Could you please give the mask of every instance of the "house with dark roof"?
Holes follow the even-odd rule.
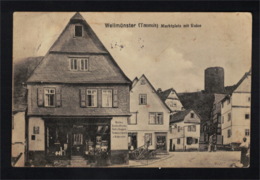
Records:
[[[168,89],[164,91],[163,91],[160,89],[157,90],[157,91],[161,98],[167,105],[171,110],[174,114],[175,113],[179,111],[183,111],[184,109],[184,108],[180,100],[176,91],[172,88],[171,88],[169,89]]]
[[[131,80],[125,75],[116,62],[98,38],[90,26],[80,14],[76,13],[70,20],[63,31],[36,68],[26,82],[28,91],[27,106],[28,106],[26,127],[28,142],[27,147],[30,161],[38,162],[48,159],[86,159],[93,163],[100,152],[104,151],[112,163],[127,163],[128,159],[127,126],[127,120],[130,115],[130,96]]]
[[[130,111],[132,115],[129,119],[128,124],[128,134],[129,138],[128,141],[130,151],[140,147],[148,144],[148,149],[152,150],[156,150],[161,152],[165,152],[169,151],[169,120],[171,109],[161,99],[159,95],[153,86],[144,74],[139,79],[137,78],[134,79],[130,93]]]
[[[239,145],[242,141],[245,136],[250,143],[250,128],[251,120],[250,122],[251,117],[250,113],[251,109],[251,68],[249,72],[245,73],[243,77],[239,80],[237,84],[234,85],[232,90],[221,100],[221,111],[222,121],[221,128],[223,139],[223,145],[227,145],[233,148]]]
[[[187,110],[177,112],[177,113],[171,115],[170,118],[170,131],[169,135],[170,145],[170,149],[171,151],[180,150],[198,150],[199,148],[200,132],[200,128],[201,118],[197,112],[191,109],[187,109]]]

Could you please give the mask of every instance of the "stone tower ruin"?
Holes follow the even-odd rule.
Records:
[[[224,80],[224,68],[220,67],[210,67],[206,69],[205,70],[205,91],[208,93],[225,93]]]

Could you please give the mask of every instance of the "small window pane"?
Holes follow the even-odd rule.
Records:
[[[82,37],[82,26],[75,26],[75,36],[78,37]]]

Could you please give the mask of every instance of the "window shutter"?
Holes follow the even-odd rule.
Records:
[[[82,107],[86,107],[86,93],[85,89],[80,89],[80,106]]]
[[[43,98],[43,88],[39,88],[37,89],[38,93],[37,91],[37,96],[38,98],[37,97],[38,101],[38,106],[41,107],[44,105]]]
[[[60,88],[56,88],[56,107],[61,107],[61,89]]]
[[[118,91],[119,90],[115,89],[113,91],[113,107],[118,107]]]
[[[102,107],[102,90],[100,89],[98,89],[97,96],[98,100],[97,101],[97,105],[98,107]]]

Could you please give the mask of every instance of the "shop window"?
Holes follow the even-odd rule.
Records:
[[[180,138],[177,139],[177,144],[180,144],[181,142]]]
[[[145,137],[144,141],[145,139],[145,144],[148,144],[150,147],[152,144],[152,133],[145,133]]]
[[[83,27],[79,25],[76,25],[75,28],[75,37],[82,37],[83,33]]]
[[[228,121],[231,121],[231,113],[228,113]]]
[[[149,114],[149,124],[163,124],[163,113],[151,112]]]
[[[139,105],[146,105],[147,103],[147,95],[145,94],[140,94],[139,97]]]
[[[228,137],[229,139],[232,135],[232,133],[231,129],[228,129]]]
[[[246,120],[250,119],[250,115],[249,114],[245,114],[245,118]]]
[[[112,107],[112,90],[102,90],[102,107]]]
[[[250,130],[249,129],[245,129],[245,136],[249,136],[250,134]]]
[[[128,148],[129,150],[133,150],[137,148],[137,133],[128,133]]]
[[[55,105],[55,88],[45,88],[44,91],[44,106],[47,107],[54,107]]]
[[[137,112],[133,112],[135,113],[130,113],[132,114],[128,119],[128,124],[131,125],[136,125],[137,123]]]
[[[97,107],[97,90],[95,89],[87,89],[86,93],[87,95],[87,107]]]

